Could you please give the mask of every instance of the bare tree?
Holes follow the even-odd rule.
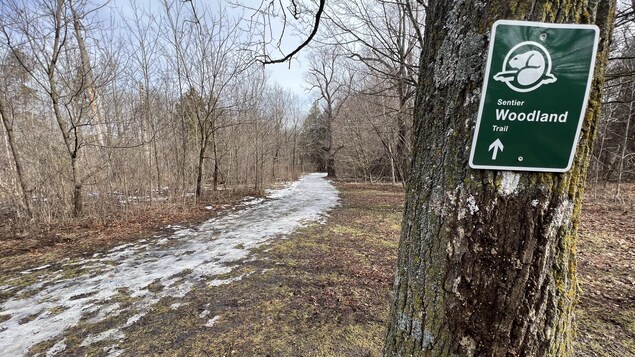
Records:
[[[363,64],[368,76],[376,77],[379,85],[363,89],[367,94],[391,98],[387,114],[391,115],[397,124],[397,133],[394,154],[397,160],[397,175],[403,180],[407,172],[408,162],[407,158],[411,147],[409,138],[412,119],[412,110],[414,103],[414,95],[418,80],[418,63],[423,41],[423,33],[424,7],[415,1],[409,0],[392,1],[377,0],[369,2],[358,2],[336,1],[327,6],[327,12],[324,35],[319,38],[326,43],[341,47],[349,57]]]
[[[73,62],[72,50],[70,46],[69,27],[71,19],[67,2],[63,0],[49,1],[43,0],[38,2],[37,11],[33,11],[16,2],[8,3],[8,9],[12,12],[2,24],[3,39],[14,54],[21,48],[27,49],[36,61],[36,69],[25,67],[49,97],[52,110],[64,144],[71,171],[73,216],[82,215],[83,205],[82,188],[84,183],[80,163],[80,153],[85,144],[83,137],[83,130],[86,125],[81,95],[85,77],[76,72]]]
[[[8,92],[13,92],[19,95],[25,92],[18,86],[24,86],[23,83],[27,74],[25,72],[14,57],[16,55],[20,56],[19,52],[17,53],[8,53],[3,62],[1,71],[3,82],[0,88],[0,116],[7,139],[7,143],[12,157],[16,175],[18,179],[24,212],[27,218],[32,218],[31,197],[31,190],[28,185],[22,157],[16,141],[14,131],[16,118],[15,109],[9,102],[18,100],[17,95],[10,96]],[[12,75],[22,77],[18,79],[18,83],[10,83],[9,79]],[[25,58],[21,62],[26,63]]]
[[[312,85],[311,89],[316,89],[319,93],[319,97],[324,109],[325,120],[326,136],[322,148],[325,158],[327,173],[328,177],[336,177],[335,162],[336,154],[343,146],[335,146],[333,133],[335,124],[342,107],[350,95],[354,76],[342,66],[342,55],[335,47],[324,47],[313,52],[313,56],[310,61],[310,67],[307,74],[307,81]]]
[[[187,57],[181,56],[181,66],[185,82],[189,88],[200,96],[202,103],[193,113],[197,129],[198,145],[198,150],[196,182],[196,198],[202,196],[205,158],[211,146],[213,157],[213,189],[217,188],[220,170],[217,146],[217,138],[218,130],[226,126],[222,119],[227,118],[227,111],[235,105],[227,101],[227,94],[235,83],[240,73],[245,70],[249,63],[242,50],[238,29],[238,24],[230,19],[225,11],[221,9],[211,16],[212,10],[207,7],[200,7],[195,22],[190,24],[190,36],[181,41],[180,53],[187,52]]]

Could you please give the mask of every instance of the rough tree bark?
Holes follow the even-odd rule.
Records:
[[[576,235],[586,174],[600,114],[600,99],[614,14],[615,0],[561,1],[530,0],[512,1],[429,0],[426,20],[425,43],[421,58],[420,82],[415,110],[414,142],[395,286],[395,298],[391,313],[384,356],[568,356],[572,354],[573,309],[578,289],[576,278]],[[490,28],[496,19],[515,19],[562,23],[595,23],[601,28],[601,39],[590,101],[587,110],[573,168],[567,173],[520,173],[469,169],[468,159],[483,78]]]

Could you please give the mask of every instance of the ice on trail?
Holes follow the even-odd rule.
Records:
[[[212,286],[228,283],[236,279],[213,279],[216,275],[228,273],[243,259],[248,257],[251,249],[276,236],[285,235],[308,223],[322,220],[327,212],[337,204],[339,192],[320,174],[310,174],[282,189],[270,191],[267,200],[250,200],[245,208],[210,220],[193,229],[175,226],[172,234],[141,242],[119,246],[106,253],[72,263],[28,271],[27,274],[38,274],[38,283],[20,290],[9,286],[0,286],[0,295],[10,292],[13,297],[0,304],[0,357],[25,355],[36,343],[60,337],[64,330],[77,324],[83,317],[95,322],[126,312],[131,316],[126,323],[98,335],[84,336],[83,346],[106,339],[121,340],[124,336],[124,328],[135,323],[163,297],[184,297],[195,285],[203,283]],[[125,309],[121,308],[115,299],[123,290],[137,301]],[[81,276],[65,277],[62,271],[70,266],[82,272]],[[63,340],[53,346],[49,354],[59,353],[65,346]],[[160,289],[148,288],[159,285]],[[212,326],[214,318],[207,323]]]

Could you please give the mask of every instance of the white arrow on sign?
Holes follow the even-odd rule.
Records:
[[[500,140],[501,139],[496,139],[489,147],[488,151],[492,151],[493,150],[492,160],[496,160],[498,151],[500,149],[501,153],[503,151],[504,147],[504,146]]]

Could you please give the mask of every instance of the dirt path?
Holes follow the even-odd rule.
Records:
[[[3,299],[0,312],[0,356],[20,356],[32,351],[46,351],[46,355],[67,354],[68,340],[62,332],[82,326],[80,347],[87,351],[95,344],[108,340],[111,346],[100,351],[107,355],[119,355],[117,341],[125,337],[123,330],[132,326],[159,302],[165,299],[181,299],[197,285],[217,286],[236,280],[241,277],[223,278],[256,247],[273,237],[287,234],[307,223],[321,219],[325,213],[336,205],[338,198],[337,190],[320,175],[309,175],[285,188],[272,192],[266,200],[258,199],[245,203],[251,207],[209,221],[195,229],[172,227],[173,233],[117,247],[105,254],[95,254],[92,258],[62,262],[25,271],[0,287],[0,295]]]

